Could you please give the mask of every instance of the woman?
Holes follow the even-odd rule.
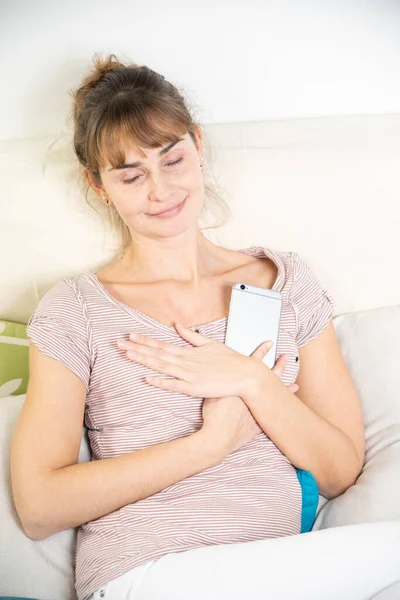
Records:
[[[125,238],[122,255],[100,271],[61,279],[42,299],[27,324],[30,341],[30,380],[26,401],[14,433],[11,462],[14,500],[25,531],[35,541],[77,525],[76,588],[79,600],[102,597],[137,598],[138,585],[158,581],[159,589],[145,598],[184,598],[162,578],[156,568],[170,558],[185,560],[189,553],[255,549],[260,557],[269,540],[312,530],[319,494],[332,499],[356,482],[364,461],[364,427],[359,399],[339,348],[332,320],[333,299],[298,254],[254,246],[235,251],[212,244],[201,232],[198,223],[206,205],[203,172],[203,137],[177,89],[147,66],[122,65],[113,54],[104,60],[95,56],[95,66],[74,95],[74,147],[88,183],[114,214]],[[269,349],[263,344],[248,358],[224,345],[231,286],[238,281],[281,291],[284,300],[275,367],[270,371],[261,360]],[[93,461],[77,465],[83,414],[88,429]],[[212,579],[208,570],[186,597],[213,597],[200,586]],[[240,597],[236,566],[226,598]]]

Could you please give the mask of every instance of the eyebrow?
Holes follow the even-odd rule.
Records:
[[[119,170],[130,168],[134,168],[141,165],[142,163],[141,161],[137,161],[133,163],[128,163],[124,164],[108,169],[108,171]],[[184,138],[181,138],[174,142],[173,142],[165,147],[159,151],[158,155],[161,156],[167,153],[173,146],[182,141],[184,141]]]

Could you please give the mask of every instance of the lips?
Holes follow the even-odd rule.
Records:
[[[167,209],[163,211],[161,211],[157,213],[152,213],[154,214],[149,213],[151,217],[152,216],[160,216],[171,211],[171,212],[179,207],[181,207],[184,203],[186,201],[186,197],[182,202]]]
[[[173,206],[169,208],[164,211],[162,211],[158,213],[154,213],[153,217],[154,216],[156,216],[164,213],[174,209],[178,207],[181,203],[178,204]]]

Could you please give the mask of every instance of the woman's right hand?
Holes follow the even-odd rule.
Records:
[[[208,433],[211,444],[222,445],[228,448],[228,454],[232,453],[246,444],[256,435],[263,431],[242,399],[238,396],[230,396],[219,398],[205,398],[202,406],[203,422],[202,430]],[[287,355],[281,355],[274,366],[271,370],[279,377],[283,377],[282,376],[287,364]],[[251,356],[261,360],[268,353],[259,346]],[[300,388],[297,384],[291,384],[287,388],[294,393]]]

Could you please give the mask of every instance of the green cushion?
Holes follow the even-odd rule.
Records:
[[[0,397],[15,395],[26,394],[29,375],[29,340],[26,334],[26,324],[16,323],[5,321],[0,321]]]

